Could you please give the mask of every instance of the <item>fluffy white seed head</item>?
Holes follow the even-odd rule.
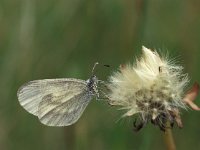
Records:
[[[116,106],[120,106],[120,108],[126,110],[126,113],[122,116],[131,116],[137,113],[139,113],[143,116],[150,114],[152,120],[161,114],[169,114],[170,112],[179,108],[185,108],[185,104],[183,103],[184,89],[188,81],[187,74],[182,74],[183,67],[173,64],[171,60],[166,57],[161,57],[156,51],[152,51],[143,46],[142,49],[143,53],[141,59],[136,59],[136,63],[133,65],[130,64],[121,66],[119,71],[115,72],[110,78],[108,86],[111,92],[108,94],[110,104]]]

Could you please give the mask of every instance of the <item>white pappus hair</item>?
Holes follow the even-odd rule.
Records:
[[[140,118],[139,124],[135,122],[135,127],[137,131],[144,126],[149,120],[155,125],[159,126],[161,130],[165,130],[166,126],[166,122],[169,121],[172,127],[175,121],[180,128],[182,125],[179,113],[179,108],[187,108],[183,102],[184,90],[189,80],[187,74],[183,74],[183,67],[175,64],[171,60],[166,57],[162,57],[155,51],[153,51],[143,46],[142,49],[143,54],[141,58],[136,60],[135,64],[121,65],[120,70],[114,73],[111,77],[110,75],[108,87],[110,89],[110,93],[108,94],[109,100],[109,104],[115,106],[119,106],[120,109],[124,109],[126,112],[123,117],[131,116],[135,114],[139,114]]]

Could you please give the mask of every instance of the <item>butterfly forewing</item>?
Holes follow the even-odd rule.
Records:
[[[70,97],[73,97],[73,95],[77,95],[83,92],[86,88],[86,82],[83,80],[76,79],[70,78],[65,78],[61,79],[48,79],[31,81],[27,83],[20,87],[17,94],[18,95],[18,99],[21,105],[30,113],[34,115],[38,116],[38,109],[40,104],[43,99],[45,99],[44,97],[52,94],[55,97],[61,101],[58,101],[58,104],[62,103],[62,101],[66,101],[70,99]],[[59,96],[64,96],[65,94],[66,98],[64,99],[59,98]]]

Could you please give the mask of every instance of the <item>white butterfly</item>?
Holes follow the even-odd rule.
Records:
[[[68,126],[75,123],[80,117],[87,106],[93,97],[99,97],[98,89],[97,88],[98,80],[96,76],[92,75],[87,81],[83,80],[70,78],[52,79],[48,79],[31,81],[25,84],[20,87],[17,93],[18,99],[21,106],[30,113],[38,117],[41,122],[46,125],[51,126]],[[93,71],[95,67],[97,63],[94,64]]]

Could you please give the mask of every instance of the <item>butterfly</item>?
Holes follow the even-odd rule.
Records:
[[[92,76],[88,80],[84,80],[72,78],[48,79],[30,81],[30,82],[26,83],[20,87],[17,93],[18,99],[20,104],[25,110],[34,115],[38,117],[41,122],[42,123],[49,126],[68,126],[74,124],[81,116],[91,100],[95,97],[98,99],[99,98],[98,85],[98,79],[93,73],[95,66],[99,63],[97,62],[94,66],[92,70]]]

